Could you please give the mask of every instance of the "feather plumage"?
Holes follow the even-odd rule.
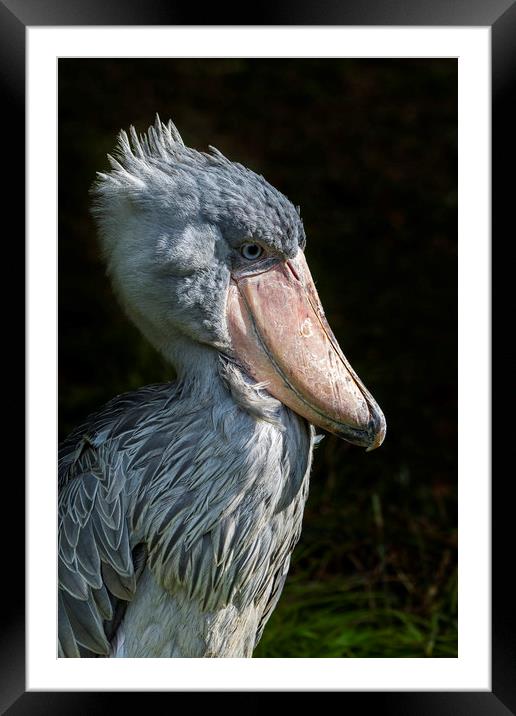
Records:
[[[59,655],[64,656],[249,656],[282,589],[289,554],[299,537],[308,485],[314,430],[267,392],[267,385],[251,380],[232,356],[225,314],[232,250],[249,235],[264,243],[276,256],[293,257],[305,242],[303,225],[296,208],[261,176],[230,160],[212,146],[207,153],[186,147],[174,125],[157,120],[146,134],[120,132],[116,150],[108,157],[112,170],[99,174],[93,192],[93,212],[98,223],[103,252],[116,294],[127,313],[153,345],[173,363],[180,377],[176,383],[149,387],[115,398],[71,434],[59,450]]]
[[[255,596],[271,592],[273,601],[279,597],[278,572],[284,573],[286,544],[290,550],[300,534],[302,508],[307,495],[312,435],[305,422],[280,406],[277,417],[288,430],[281,429],[266,421],[258,421],[236,405],[222,387],[213,395],[211,404],[216,420],[204,409],[195,411],[196,395],[185,395],[176,383],[146,388],[111,402],[103,412],[90,418],[83,431],[96,435],[98,423],[105,425],[111,413],[114,427],[96,448],[89,448],[87,461],[94,471],[81,472],[85,454],[69,465],[67,479],[60,488],[60,511],[64,526],[76,515],[79,529],[61,529],[60,580],[63,631],[61,645],[64,656],[76,656],[80,646],[98,655],[109,655],[110,620],[122,601],[132,621],[129,608],[138,589],[133,548],[144,543],[148,551],[138,568],[165,595],[176,595],[186,588],[184,599],[197,605],[198,617],[223,611],[237,602],[241,614],[252,608],[263,622],[271,609],[267,600],[262,604]],[[148,442],[154,451],[161,444],[164,456],[153,474],[138,462]],[[133,419],[133,442],[138,448],[124,444],[117,415],[123,402],[126,419]],[[62,453],[62,461],[76,451],[74,440],[80,440],[80,429]],[[200,441],[191,440],[184,415],[195,432],[202,426]],[[177,613],[170,612],[168,628],[173,630]],[[278,511],[278,500],[286,504]],[[189,458],[176,460],[178,454]],[[285,491],[286,483],[295,485]]]

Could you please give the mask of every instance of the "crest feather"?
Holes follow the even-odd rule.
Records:
[[[94,195],[101,196],[115,189],[132,189],[144,185],[151,172],[161,171],[167,174],[174,174],[176,169],[180,164],[183,168],[198,169],[212,165],[227,166],[233,164],[219,150],[210,145],[208,153],[195,150],[186,146],[177,128],[171,120],[164,124],[157,113],[155,121],[145,133],[138,134],[134,126],[130,126],[128,132],[122,129],[118,134],[116,147],[113,153],[107,155],[112,172],[97,172],[97,181],[91,190]]]

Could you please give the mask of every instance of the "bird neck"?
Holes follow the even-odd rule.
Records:
[[[283,430],[284,414],[285,410],[281,403],[266,391],[266,386],[259,384],[246,373],[244,369],[224,353],[211,346],[195,342],[182,336],[157,346],[166,359],[174,366],[181,392],[198,398],[200,403],[208,399],[224,402],[228,399],[255,418],[271,423]]]
[[[202,397],[209,394],[214,395],[223,389],[218,370],[219,356],[218,352],[209,346],[181,341],[175,341],[172,345],[167,347],[164,352],[165,356],[174,367],[178,382],[185,389]]]

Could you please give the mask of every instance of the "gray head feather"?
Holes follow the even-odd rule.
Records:
[[[154,126],[140,137],[132,127],[129,134],[120,132],[115,157],[110,157],[111,172],[99,174],[93,190],[94,201],[93,212],[98,224],[103,251],[116,293],[129,316],[148,338],[181,372],[185,362],[191,365],[194,353],[200,366],[206,367],[206,347],[225,353],[231,350],[225,312],[230,276],[240,245],[249,240],[262,242],[273,254],[291,258],[305,242],[303,225],[298,212],[291,202],[262,177],[225,157],[213,147],[209,154],[186,147],[172,121],[166,125],[157,118]]]

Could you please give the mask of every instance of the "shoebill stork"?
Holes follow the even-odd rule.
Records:
[[[326,320],[304,255],[305,235],[298,208],[261,176],[228,159],[212,146],[208,154],[186,147],[174,125],[157,120],[144,136],[121,131],[109,173],[100,173],[93,189],[93,206],[107,268],[116,294],[128,317],[175,368],[176,382],[150,386],[116,397],[73,432],[59,448],[59,652],[60,657],[250,657],[278,600],[287,575],[292,550],[299,539],[317,426],[371,451],[382,443],[386,429],[383,414],[344,356]]]

